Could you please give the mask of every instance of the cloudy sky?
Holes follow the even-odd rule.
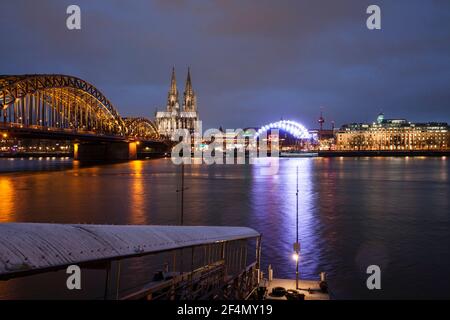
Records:
[[[180,93],[184,88],[187,67],[191,66],[194,89],[197,93],[200,115],[207,127],[233,128],[262,125],[281,118],[297,120],[314,128],[322,106],[328,127],[332,119],[337,123],[372,121],[381,110],[389,117],[403,117],[413,121],[450,121],[450,0],[370,0],[128,0],[2,0],[0,15],[0,32],[2,45],[0,64],[0,74],[59,73],[74,75],[94,84],[110,99],[123,116],[138,115],[153,117],[155,108],[165,108],[171,69],[175,65]],[[69,31],[66,27],[66,7],[77,3],[82,9],[82,31]],[[371,31],[366,28],[366,8],[371,4],[380,5],[382,12],[382,31]]]

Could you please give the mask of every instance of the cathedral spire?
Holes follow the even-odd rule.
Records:
[[[191,112],[195,112],[196,110],[196,97],[192,87],[190,68],[188,68],[188,72],[185,87],[184,96],[183,107],[184,111]]]
[[[171,112],[175,111],[179,109],[179,101],[175,72],[175,67],[173,67],[172,71],[170,88],[168,93],[167,112]]]
[[[187,77],[185,88],[185,94],[189,94],[191,95],[193,94],[192,85],[191,81],[190,68],[188,68],[188,72]]]
[[[176,82],[175,67],[173,67],[172,70],[171,81],[170,94],[175,95],[177,95],[177,87]]]
[[[170,87],[168,91],[167,110],[163,112],[156,112],[156,122],[159,134],[164,137],[172,139],[178,137],[173,134],[176,134],[178,129],[185,129],[192,133],[198,132],[200,128],[199,115],[197,109],[197,102],[196,95],[193,89],[191,78],[190,68],[188,68],[186,82],[184,90],[183,102],[182,109],[179,99],[179,93],[177,88],[175,72],[175,68],[172,69]]]

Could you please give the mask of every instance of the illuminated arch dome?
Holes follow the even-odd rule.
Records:
[[[282,120],[277,122],[271,123],[260,128],[257,132],[255,136],[257,138],[262,134],[272,129],[277,129],[282,130],[290,134],[294,137],[298,139],[308,139],[312,138],[312,136],[305,127],[301,124],[294,121],[286,120]]]

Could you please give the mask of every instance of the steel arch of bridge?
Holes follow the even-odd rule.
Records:
[[[301,124],[297,122],[289,120],[282,120],[277,122],[271,123],[262,127],[257,131],[256,136],[257,137],[266,132],[272,129],[278,129],[287,132],[293,136],[298,139],[310,139],[313,137],[306,128]]]
[[[87,132],[120,136],[127,136],[127,129],[125,123],[111,102],[93,85],[81,79],[65,75],[30,75],[10,76],[0,75],[0,123],[14,127],[40,129],[56,129],[76,131],[82,133]]]
[[[160,140],[161,138],[158,132],[156,125],[150,120],[146,118],[142,117],[128,117],[123,119],[126,127],[128,131],[128,136],[140,139],[155,140]]]

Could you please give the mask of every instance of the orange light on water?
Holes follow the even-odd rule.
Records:
[[[74,159],[77,160],[78,160],[79,154],[79,145],[80,144],[76,143],[74,145]]]

